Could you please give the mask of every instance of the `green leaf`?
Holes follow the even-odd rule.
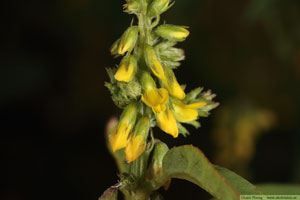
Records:
[[[118,190],[115,188],[111,187],[107,189],[101,196],[98,200],[117,200],[118,194]]]
[[[216,170],[218,170],[225,178],[241,195],[245,195],[260,194],[256,188],[256,187],[246,180],[240,176],[233,172],[225,168],[218,166],[215,165]]]
[[[271,184],[261,184],[257,185],[257,190],[262,192],[263,194],[270,195],[300,195],[300,185],[292,184],[275,184],[269,183]]]
[[[172,148],[165,156],[163,162],[163,168],[164,176],[171,178],[177,178],[187,180],[199,186],[208,192],[214,197],[218,199],[227,200],[238,200],[240,195],[239,191],[244,192],[252,194],[259,194],[254,190],[254,186],[239,176],[230,171],[223,168],[218,167],[218,170],[212,165],[201,151],[197,148],[190,145],[185,145],[178,147]],[[227,181],[221,173],[223,173],[230,180]],[[228,182],[231,181],[232,185]]]

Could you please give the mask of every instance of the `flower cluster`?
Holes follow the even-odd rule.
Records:
[[[132,162],[144,152],[147,145],[147,142],[149,129],[157,125],[160,129],[169,134],[175,138],[180,134],[187,135],[188,131],[181,123],[193,124],[197,129],[200,125],[197,120],[200,116],[204,117],[208,116],[210,110],[219,105],[211,100],[215,97],[210,91],[202,93],[202,88],[198,88],[186,94],[184,90],[185,87],[180,85],[177,80],[173,70],[181,64],[178,62],[184,59],[184,50],[175,47],[176,43],[183,41],[188,37],[189,33],[186,27],[167,24],[159,25],[160,15],[173,5],[171,0],[128,0],[124,6],[125,12],[136,15],[138,19],[138,25],[131,25],[115,43],[111,46],[111,53],[117,57],[123,56],[117,69],[107,69],[111,82],[106,84],[112,94],[112,98],[117,106],[124,109],[116,129],[108,136],[109,142],[113,152],[125,148],[126,158],[127,162]]]

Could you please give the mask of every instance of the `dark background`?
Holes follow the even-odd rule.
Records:
[[[48,1],[30,0],[26,1],[5,1],[0,4],[1,17],[0,52],[0,146],[2,155],[0,181],[1,185],[0,200],[56,199],[89,200],[97,199],[105,189],[116,183],[118,179],[116,167],[106,148],[104,137],[105,124],[111,116],[120,114],[120,110],[114,105],[104,84],[108,79],[105,68],[115,66],[119,61],[111,56],[108,50],[110,46],[130,24],[132,17],[122,12],[122,4],[126,1],[116,0],[107,1],[95,0],[70,0]],[[238,116],[244,110],[267,110],[275,118],[268,129],[260,130],[260,137],[255,137],[256,152],[251,155],[246,165],[248,173],[246,177],[255,183],[270,182],[300,182],[300,126],[299,122],[300,100],[299,94],[300,66],[300,1],[258,0],[230,0],[226,1],[208,0],[177,0],[175,6],[162,17],[169,23],[190,26],[191,36],[178,46],[185,49],[186,59],[176,73],[179,82],[187,85],[187,91],[199,86],[210,89],[219,96],[215,99],[222,104],[208,118],[200,120],[202,126],[199,130],[189,129],[192,134],[187,138],[180,137],[175,140],[156,129],[156,135],[171,146],[191,143],[203,150],[210,160],[214,160],[217,153],[217,141],[213,137],[215,130],[224,119],[235,124],[234,116]],[[197,199],[210,197],[206,193],[193,184],[179,180],[173,180],[169,192],[161,191],[167,199],[182,199],[187,195]],[[231,114],[223,116],[222,111],[225,107]]]

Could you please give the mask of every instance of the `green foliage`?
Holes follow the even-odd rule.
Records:
[[[239,194],[244,195],[260,194],[259,190],[256,189],[256,186],[253,185],[249,182],[240,176],[233,172],[225,168],[219,166],[215,166],[216,170],[222,174],[225,178],[239,193]]]
[[[169,178],[177,178],[187,180],[197,185],[202,188],[208,192],[213,196],[218,199],[230,200],[239,199],[239,194],[260,194],[255,189],[255,187],[247,181],[241,177],[230,171],[219,167],[215,168],[208,160],[205,156],[199,149],[194,147],[190,145],[186,145],[171,149],[166,155],[163,161],[163,165],[164,173],[166,173]]]

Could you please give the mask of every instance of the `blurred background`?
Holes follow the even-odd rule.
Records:
[[[123,32],[129,25],[133,17],[122,12],[123,0],[106,1],[96,0],[52,0],[46,1],[30,0],[28,1],[5,1],[1,3],[0,80],[0,124],[1,134],[0,145],[2,160],[0,199],[5,200],[53,199],[96,200],[106,188],[116,183],[118,179],[116,166],[107,149],[104,138],[105,123],[113,116],[120,114],[120,110],[114,105],[104,84],[108,79],[105,68],[115,66],[120,61],[110,56],[109,47]],[[217,95],[216,100],[222,104],[207,119],[200,119],[202,126],[199,130],[189,127],[191,135],[174,140],[156,128],[155,135],[172,146],[192,143],[200,148],[212,162],[231,169],[254,183],[276,182],[283,183],[300,183],[300,92],[299,88],[300,76],[300,1],[258,0],[239,1],[235,0],[222,1],[212,0],[177,0],[175,6],[163,15],[163,19],[172,24],[190,26],[191,36],[178,46],[185,49],[186,59],[176,72],[179,82],[187,85],[187,91],[199,86],[213,90]],[[209,195],[191,183],[179,180],[173,180],[168,192],[161,190],[166,199],[180,199],[192,194],[195,199],[208,199]]]

